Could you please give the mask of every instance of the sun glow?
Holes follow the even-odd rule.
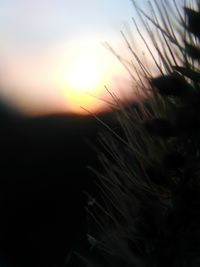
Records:
[[[76,91],[81,93],[84,92],[89,92],[93,91],[97,87],[100,82],[101,78],[101,67],[100,62],[96,55],[88,54],[84,54],[73,63],[67,73],[66,72],[65,82]]]
[[[69,48],[64,56],[62,55],[60,63],[57,67],[57,70],[55,76],[55,84],[63,97],[65,104],[65,109],[70,112],[85,115],[89,114],[82,108],[84,108],[91,112],[100,112],[111,108],[110,104],[113,100],[111,93],[115,91],[115,95],[124,98],[123,94],[119,95],[121,87],[127,87],[131,85],[124,80],[124,79],[128,77],[126,71],[120,62],[115,58],[111,52],[101,45],[97,46],[95,41],[94,45],[88,44],[74,45]],[[121,85],[120,78],[123,80],[123,86]],[[105,85],[109,90],[108,92],[105,88]]]
[[[104,86],[107,82],[107,72],[105,69],[106,64],[103,60],[103,57],[96,51],[92,51],[86,50],[88,51],[82,51],[75,56],[70,60],[65,68],[62,73],[62,91],[63,91],[67,101],[67,103],[71,110],[82,114],[80,107],[81,106],[88,108],[92,110],[93,107],[97,108],[98,104],[97,103],[97,99],[100,95],[104,89]]]

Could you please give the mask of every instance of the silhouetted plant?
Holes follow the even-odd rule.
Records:
[[[198,0],[194,1],[193,4],[185,3],[184,13],[182,14],[175,0],[172,0],[177,17],[177,30],[171,19],[170,13],[173,9],[167,0],[155,1],[150,5],[151,15],[146,14],[133,0],[134,5],[143,24],[155,48],[154,52],[150,47],[149,40],[145,40],[141,31],[136,27],[159,72],[158,77],[153,77],[150,71],[138,57],[127,37],[123,35],[136,63],[131,71],[136,73],[139,77],[136,84],[146,98],[140,104],[134,107],[123,107],[115,96],[113,96],[116,106],[116,114],[121,128],[113,133],[113,129],[100,135],[101,146],[98,155],[103,167],[104,171],[100,172],[94,170],[99,178],[99,186],[101,190],[102,197],[87,207],[88,213],[94,220],[99,229],[98,233],[88,233],[89,241],[92,245],[91,251],[82,253],[82,258],[88,266],[113,266],[117,267],[126,266],[163,266],[200,266],[200,122],[200,73],[199,69],[200,59],[200,4]]]

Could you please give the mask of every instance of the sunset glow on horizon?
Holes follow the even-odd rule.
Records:
[[[7,101],[12,105],[16,106],[18,110],[27,115],[36,115],[52,113],[75,113],[83,115],[89,115],[83,108],[93,112],[98,112],[111,108],[107,102],[112,101],[111,97],[106,90],[105,85],[112,92],[119,93],[121,86],[118,81],[125,80],[123,88],[125,94],[128,94],[128,87],[130,93],[131,80],[127,72],[117,58],[101,44],[97,42],[88,42],[90,41],[77,44],[71,48],[67,45],[61,46],[54,48],[53,52],[47,51],[39,58],[28,57],[23,60],[22,55],[17,56],[10,66],[9,75],[2,77],[1,84],[3,84],[0,93],[1,97]],[[124,90],[126,86],[127,90]]]

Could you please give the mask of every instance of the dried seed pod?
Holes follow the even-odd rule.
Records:
[[[162,76],[156,77],[158,78],[153,78],[151,81],[152,86],[156,87],[161,95],[170,95],[177,96],[182,98],[189,97],[187,96],[192,94],[191,93],[193,90],[192,86],[185,80],[183,76],[175,72],[168,75]]]
[[[169,120],[161,118],[156,118],[158,119],[153,119],[148,121],[144,123],[144,125],[147,131],[151,134],[156,135],[154,136],[167,137],[176,136],[176,129],[172,123]]]
[[[200,22],[200,12],[194,10],[189,8],[185,7],[185,12],[187,16],[188,20],[187,22],[187,26],[186,26],[188,30],[189,31],[195,35],[196,37],[200,38],[200,26],[199,28]]]
[[[200,58],[200,48],[196,46],[194,46],[186,42],[185,43],[185,49],[188,55],[192,58],[196,60],[199,60]]]

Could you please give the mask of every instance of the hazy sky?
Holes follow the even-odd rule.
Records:
[[[65,74],[62,74],[70,70],[70,64],[74,64],[73,60],[80,62],[81,53],[88,55],[90,52],[98,54],[99,59],[101,59],[101,69],[104,64],[105,69],[102,71],[105,79],[100,86],[103,87],[104,83],[108,83],[111,76],[115,76],[118,82],[125,77],[121,66],[117,66],[117,62],[110,53],[102,47],[101,42],[107,41],[120,49],[120,32],[123,27],[124,22],[131,23],[131,17],[134,16],[134,9],[130,0],[33,0],[10,0],[0,1],[0,83],[1,85],[0,96],[16,104],[22,109],[31,112],[57,111],[72,110],[71,100],[67,89],[67,85],[63,82]],[[139,0],[145,9],[146,0]],[[88,71],[90,66],[85,65]],[[77,72],[77,80],[79,75]]]

